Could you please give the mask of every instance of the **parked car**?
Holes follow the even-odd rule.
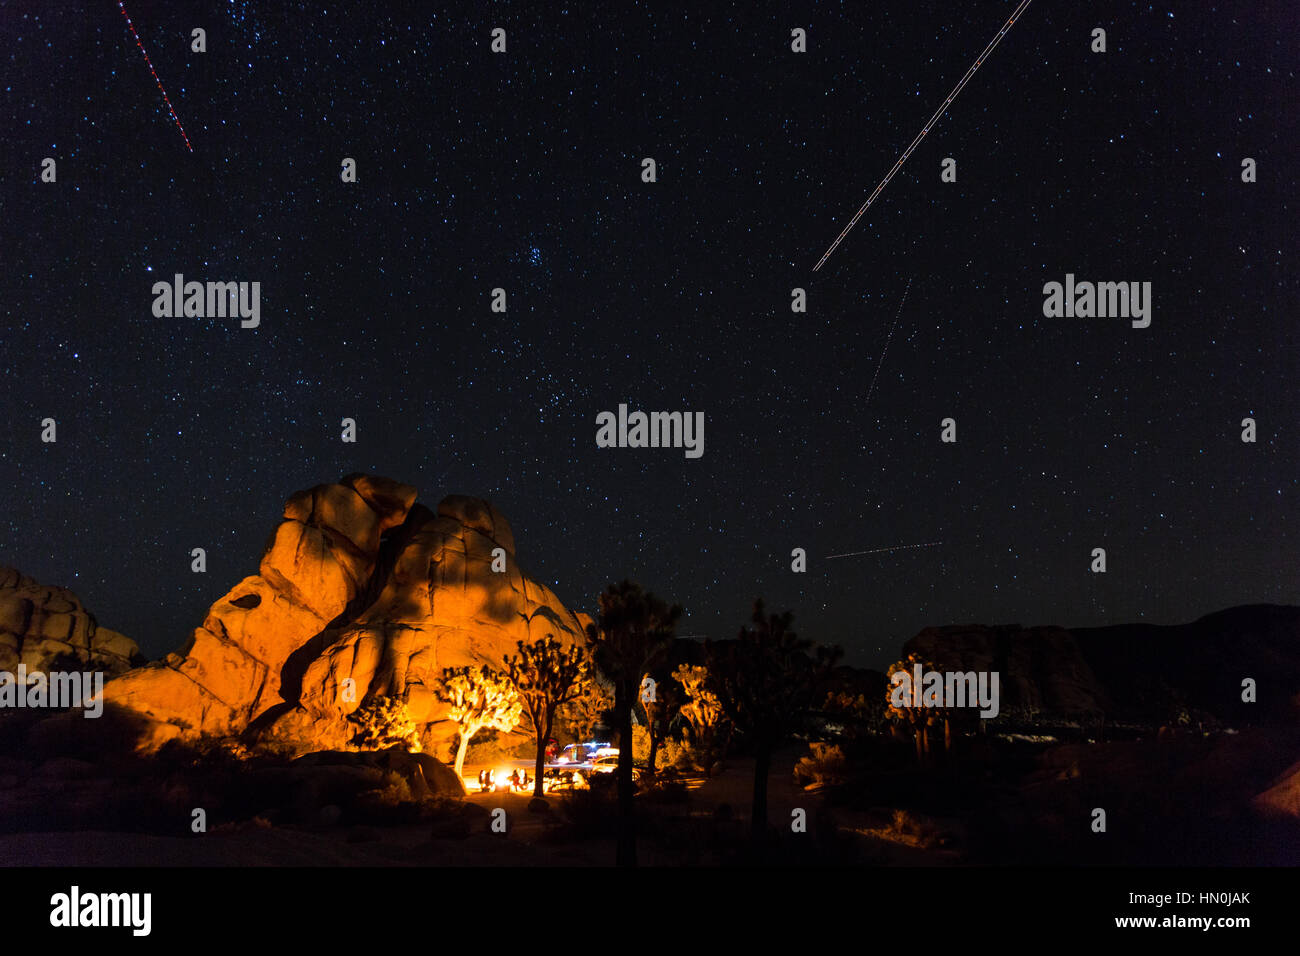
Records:
[[[575,764],[589,764],[599,756],[607,753],[611,750],[617,755],[617,748],[611,748],[608,742],[589,741],[584,743],[574,743],[565,746],[553,762],[557,765]]]
[[[598,757],[592,764],[591,771],[597,774],[614,774],[618,768],[619,757],[616,747],[613,753]],[[633,780],[641,778],[642,773],[641,769],[633,766]]]

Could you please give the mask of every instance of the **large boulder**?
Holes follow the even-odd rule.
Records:
[[[110,682],[105,699],[148,718],[152,730],[141,743],[152,747],[174,736],[229,735],[251,730],[303,751],[346,748],[354,731],[346,718],[364,702],[379,697],[400,697],[427,741],[430,725],[441,726],[440,739],[453,733],[431,688],[444,667],[483,663],[498,667],[518,643],[552,636],[566,645],[583,639],[589,618],[571,613],[551,590],[527,577],[516,564],[514,536],[504,516],[485,500],[458,495],[445,498],[434,511],[415,501],[416,489],[382,477],[349,474],[337,484],[323,485],[291,495],[254,576],[246,578],[215,604],[185,646],[162,661]]]
[[[75,594],[66,588],[43,585],[12,568],[0,567],[0,671],[14,673],[21,663],[28,673],[77,670],[99,671],[111,678],[144,661],[135,642],[115,631],[100,627]]]
[[[260,715],[286,702],[281,693],[282,676],[291,656],[342,615],[368,584],[379,554],[380,534],[403,519],[416,497],[415,489],[383,478],[356,475],[294,494],[286,503],[282,519],[270,537],[260,561],[258,574],[244,579],[210,608],[205,623],[194,631],[186,645],[163,660],[111,682],[105,689],[106,701],[140,713],[159,725],[156,743],[173,736],[238,734]]]
[[[291,766],[297,770],[327,767],[370,768],[396,773],[406,781],[415,800],[423,800],[433,797],[463,797],[466,792],[463,782],[450,767],[426,753],[410,753],[399,747],[394,747],[383,750],[363,752],[323,751],[310,753],[296,759]]]
[[[1286,818],[1300,821],[1300,761],[1291,766],[1271,783],[1268,789],[1257,795],[1252,802],[1254,809],[1266,816]]]
[[[570,612],[550,589],[526,576],[517,564],[513,534],[504,516],[485,500],[453,495],[440,502],[436,514],[417,504],[386,544],[382,572],[373,583],[378,591],[350,621],[322,633],[320,652],[304,667],[296,707],[279,716],[268,732],[284,740],[336,745],[348,729],[345,719],[364,699],[380,696],[405,698],[410,718],[420,725],[441,724],[433,739],[448,740],[455,728],[443,723],[447,710],[436,698],[432,689],[443,668],[485,664],[501,669],[505,654],[516,652],[519,641],[532,642],[552,636],[565,646],[583,640],[588,617]]]

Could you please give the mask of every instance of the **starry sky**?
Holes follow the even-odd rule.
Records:
[[[102,624],[133,636],[152,658],[180,645],[213,601],[250,573],[291,492],[362,470],[410,482],[430,505],[449,492],[489,497],[512,521],[523,569],[584,611],[608,582],[628,575],[686,609],[679,634],[732,637],[760,593],[772,608],[792,608],[801,635],[845,646],[850,663],[881,666],[921,627],[954,623],[1179,623],[1236,603],[1299,603],[1295,264],[1296,10],[1283,2],[1033,4],[821,271],[812,267],[1016,5],[999,2],[482,4],[127,3],[127,10],[192,146],[189,152],[115,2],[23,4],[0,1],[0,356],[0,562],[76,591]],[[704,412],[705,455],[693,461],[676,449],[597,449],[595,416],[618,408]],[[261,327],[226,318],[154,318],[152,284],[180,272],[190,279],[261,282]],[[1044,282],[1151,281],[1152,327],[1117,318],[1044,318]],[[830,559],[829,555],[935,542],[934,546]],[[191,548],[207,549],[207,574],[190,572]],[[1089,572],[1093,547],[1107,549],[1107,574]],[[1243,417],[1258,419],[1258,442],[1240,441]],[[342,158],[357,160],[358,183],[340,182]],[[957,183],[940,182],[942,158],[957,159]],[[807,29],[808,53],[791,52],[792,28]],[[357,444],[340,441],[342,418],[357,420]],[[957,420],[957,443],[939,442],[944,417]],[[491,29],[506,29],[507,53],[490,52]],[[807,289],[808,312],[791,312],[792,288]],[[489,310],[492,288],[507,290],[507,313]],[[39,181],[45,156],[57,160],[57,183]],[[1090,52],[1094,27],[1107,30],[1107,53]],[[1245,156],[1258,161],[1258,182],[1240,181]],[[57,443],[40,442],[44,417],[57,420]],[[807,549],[807,573],[790,571],[794,547]],[[191,52],[192,28],[206,29],[207,53]],[[642,158],[656,161],[658,182],[641,182]]]

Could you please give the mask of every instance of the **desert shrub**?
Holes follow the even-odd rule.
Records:
[[[435,798],[426,802],[422,807],[422,817],[431,822],[430,835],[432,839],[461,839],[469,836],[473,833],[487,831],[490,824],[489,809],[470,802],[454,799]]]
[[[662,771],[667,769],[689,771],[695,769],[694,752],[689,743],[674,737],[666,737],[660,744],[656,759],[657,769]]]
[[[709,764],[709,754],[689,740],[668,735],[660,743],[656,755],[656,770],[672,769],[682,772],[706,772]],[[639,765],[648,763],[649,753],[649,733],[645,727],[633,726],[633,761]]]
[[[648,729],[644,726],[634,724],[632,728],[632,745],[634,763],[643,764],[649,759],[650,737]]]
[[[939,826],[930,820],[903,809],[894,809],[890,828],[896,836],[902,837],[903,841],[922,848],[932,848],[944,842],[945,835]]]
[[[410,802],[414,800],[409,784],[404,777],[394,771],[384,771],[384,787],[368,792],[375,794],[374,799],[376,803],[393,806],[405,802]]]
[[[847,771],[847,765],[844,753],[838,745],[819,742],[812,742],[810,746],[811,753],[801,758],[794,768],[795,782],[801,786],[838,784],[843,782]]]
[[[683,739],[675,742],[673,766],[676,770],[683,772],[709,772],[711,765],[718,762],[718,755],[688,739]]]
[[[406,702],[399,698],[380,696],[363,704],[347,718],[357,728],[351,742],[361,750],[381,750],[400,745],[409,752],[421,752],[421,747],[419,731],[408,712]]]
[[[401,775],[387,770],[383,776],[383,786],[358,793],[348,815],[350,821],[381,825],[417,822],[421,817],[421,806],[413,797],[408,783]]]
[[[573,791],[557,802],[565,825],[556,835],[561,838],[586,840],[613,837],[616,833],[618,821],[618,811],[614,788],[605,787],[596,790],[586,789]]]
[[[675,771],[669,769],[660,774],[654,782],[646,786],[640,795],[639,799],[652,804],[675,805],[690,803],[690,797],[684,782],[676,776]]]

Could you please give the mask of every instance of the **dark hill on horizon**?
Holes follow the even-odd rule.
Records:
[[[1217,721],[1231,727],[1293,719],[1300,696],[1300,607],[1281,605],[1245,605],[1214,612],[1192,622],[1178,625],[1124,624],[1087,628],[957,625],[926,629],[905,643],[903,653],[918,653],[944,670],[997,670],[1001,675],[1002,710],[1051,719],[1100,719],[1165,724]],[[1243,679],[1255,680],[1256,703],[1242,701]]]
[[[915,653],[944,670],[999,671],[1002,715],[1035,721],[1122,722],[1158,725],[1179,723],[1241,727],[1294,719],[1300,704],[1300,606],[1257,604],[1227,608],[1180,625],[1137,623],[1078,628],[1043,625],[949,625],[926,628],[904,643],[899,656]],[[888,684],[881,671],[841,664],[836,670],[840,689],[875,698]],[[705,663],[702,641],[682,639],[675,645],[667,671],[678,662]],[[1256,681],[1256,703],[1242,701],[1243,679]]]

